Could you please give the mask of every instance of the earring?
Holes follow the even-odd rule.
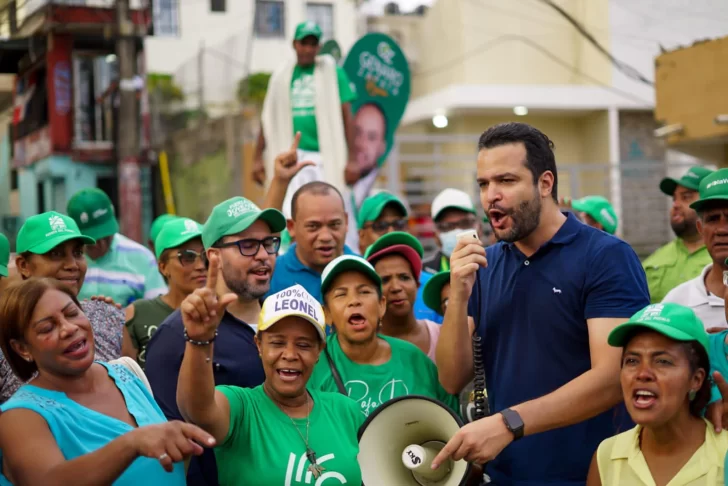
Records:
[[[691,402],[695,400],[697,393],[695,390],[691,390],[689,393],[688,397]]]

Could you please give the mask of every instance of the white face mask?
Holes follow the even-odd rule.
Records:
[[[455,229],[450,231],[441,233],[439,234],[439,238],[442,246],[441,249],[442,253],[449,257],[450,257],[455,248],[457,244],[457,235],[463,231],[462,229]]]

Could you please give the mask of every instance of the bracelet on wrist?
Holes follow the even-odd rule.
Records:
[[[184,329],[183,334],[184,339],[188,342],[196,346],[206,346],[212,344],[212,342],[216,339],[218,335],[218,331],[216,329],[214,335],[211,339],[204,341],[195,340],[189,337],[189,336],[186,329]]]

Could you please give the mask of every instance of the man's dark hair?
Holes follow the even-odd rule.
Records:
[[[545,171],[552,171],[554,179],[551,195],[554,201],[558,201],[557,189],[558,185],[558,177],[553,149],[555,145],[546,135],[537,129],[525,123],[510,122],[496,125],[488,129],[481,135],[478,145],[478,151],[508,144],[523,143],[527,154],[525,164],[532,174],[534,184],[538,183],[538,179]]]
[[[334,186],[328,183],[321,181],[312,181],[301,186],[294,194],[291,201],[291,217],[294,221],[296,218],[298,199],[302,194],[310,193],[316,195],[328,195],[333,191],[338,195],[344,206],[344,199],[339,190]]]

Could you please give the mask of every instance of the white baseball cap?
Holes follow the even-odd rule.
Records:
[[[436,220],[445,209],[453,208],[474,214],[476,214],[476,209],[470,196],[463,191],[451,188],[447,188],[438,194],[433,201],[431,207],[431,216],[433,220]]]
[[[305,290],[303,286],[297,284],[274,294],[265,299],[259,315],[259,319],[257,328],[259,332],[265,331],[269,329],[275,324],[286,317],[300,317],[313,325],[316,329],[320,338],[326,340],[324,312],[319,302]]]

